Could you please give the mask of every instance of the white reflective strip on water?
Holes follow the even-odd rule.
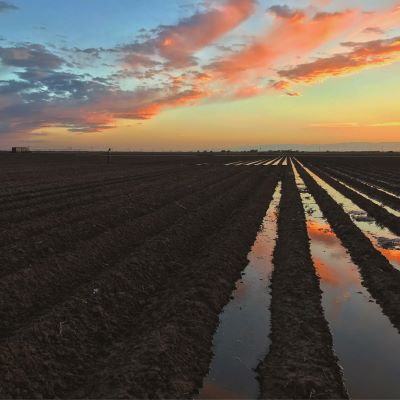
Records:
[[[272,165],[277,159],[273,159],[269,161],[262,165],[267,166]]]
[[[282,159],[283,158],[279,158],[279,159],[275,161],[272,165],[275,166],[277,166],[280,162]]]
[[[235,165],[241,162],[242,161],[237,161],[233,162],[225,164],[223,165],[228,166]]]
[[[377,190],[388,195],[398,198],[398,195],[392,192],[386,190],[380,187],[355,177],[353,177],[339,170],[340,174],[341,174],[347,177],[355,180],[367,186]],[[329,170],[327,171],[339,172],[334,169],[330,168],[326,168]],[[383,204],[379,202],[379,200],[374,199],[373,202],[378,202],[379,205]],[[367,197],[372,200],[372,199],[368,197],[368,195],[361,193],[363,196]],[[389,208],[390,209],[392,207],[386,206],[384,206]],[[357,190],[352,188],[352,187],[353,186],[349,186],[354,190]],[[338,180],[341,178],[334,178]],[[350,184],[345,184],[348,185]],[[399,210],[394,210],[397,211]]]
[[[241,280],[236,284],[236,288],[233,293],[233,298],[225,307],[220,316],[220,323],[213,339],[213,348],[214,356],[211,363],[209,373],[203,382],[203,387],[197,397],[199,399],[254,399],[258,398],[260,390],[255,369],[264,358],[268,352],[270,344],[269,334],[270,330],[270,313],[269,309],[271,296],[269,287],[270,279],[273,269],[272,259],[277,233],[277,216],[281,195],[281,183],[276,190],[252,249],[248,256],[249,263]]]
[[[316,270],[321,279],[322,300],[325,316],[328,321],[333,338],[334,349],[344,370],[344,378],[347,389],[351,398],[398,398],[400,391],[400,336],[389,320],[382,312],[380,306],[375,303],[367,290],[362,284],[362,279],[357,266],[353,263],[349,254],[332,230],[312,195],[308,192],[305,184],[294,168],[296,181],[299,188],[306,216],[311,252]]]
[[[261,161],[262,160],[259,160],[245,164],[246,165],[248,166],[253,165]]]
[[[375,219],[369,216],[367,212],[356,205],[348,198],[344,196],[297,160],[299,163],[312,177],[337,203],[341,205],[346,213],[350,216],[352,220],[363,233],[368,237],[375,248],[383,254],[394,267],[400,270],[400,238],[394,234],[387,228],[380,226]]]
[[[371,197],[348,184],[335,177],[331,176],[333,180],[334,179],[343,185],[352,190],[358,194],[369,200],[375,204],[380,206],[390,213],[397,217],[400,217],[400,211],[398,211],[394,209]]]

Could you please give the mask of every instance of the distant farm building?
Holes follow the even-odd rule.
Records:
[[[12,152],[15,153],[25,153],[30,152],[30,148],[28,147],[12,147]]]

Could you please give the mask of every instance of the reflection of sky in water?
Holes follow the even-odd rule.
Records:
[[[367,213],[352,202],[352,201],[341,194],[329,185],[306,167],[303,168],[311,175],[320,186],[328,192],[331,197],[335,199],[351,217],[353,221],[371,241],[375,248],[383,254],[395,268],[400,269],[400,252],[399,237],[386,228],[379,225],[374,219],[369,217]],[[379,240],[383,238],[392,241],[394,245],[392,249],[386,249],[379,244]]]
[[[277,210],[280,199],[281,184],[279,184],[260,231],[248,257],[249,263],[242,278],[236,285],[232,300],[228,303],[220,317],[220,323],[213,340],[213,346],[214,356],[210,366],[209,374],[205,379],[197,399],[230,399],[257,398],[259,394],[259,387],[254,370],[265,356],[269,348],[270,316],[269,310],[270,300],[270,294],[268,289],[270,276],[272,272],[272,255],[275,244],[276,232]]]
[[[347,176],[348,178],[357,179],[357,181],[358,181],[368,186],[378,190],[392,196],[397,197],[397,194],[393,192],[387,190],[370,182],[368,182],[364,180],[358,176],[357,177],[349,175],[350,174],[344,173],[341,169],[340,171],[336,171],[336,170],[331,168],[327,168],[328,171],[340,172],[343,176]],[[380,182],[385,182],[383,181],[382,181]]]
[[[355,188],[342,181],[341,180],[334,177],[331,177],[343,185],[350,189],[354,191],[363,197],[369,200],[375,204],[378,205],[383,208],[387,211],[395,216],[400,217],[400,211],[398,211],[390,207],[385,205],[381,202],[371,197],[366,194],[359,191]]]
[[[374,302],[368,292],[361,284],[361,278],[357,268],[323,216],[321,211],[310,194],[303,192],[301,195],[306,212],[308,232],[311,240],[311,251],[317,272],[321,279],[321,288],[323,292],[322,304],[333,336],[335,351],[344,369],[344,374],[346,385],[351,397],[356,398],[400,398],[400,336],[387,317],[383,315],[381,308]],[[304,187],[304,183],[296,173],[296,180],[300,187]]]

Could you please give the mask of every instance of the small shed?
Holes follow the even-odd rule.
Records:
[[[30,152],[30,148],[28,147],[12,147],[12,152],[15,153],[25,153]]]

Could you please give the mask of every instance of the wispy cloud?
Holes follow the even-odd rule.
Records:
[[[281,78],[285,78],[297,83],[311,83],[333,77],[341,76],[358,72],[364,69],[383,65],[400,61],[400,37],[396,37],[389,39],[358,43],[351,42],[347,43],[343,43],[344,46],[352,49],[350,52],[338,54],[324,58],[320,58],[312,62],[298,65],[290,69],[278,71]]]
[[[0,13],[9,11],[18,10],[19,8],[13,4],[5,1],[0,1]]]

